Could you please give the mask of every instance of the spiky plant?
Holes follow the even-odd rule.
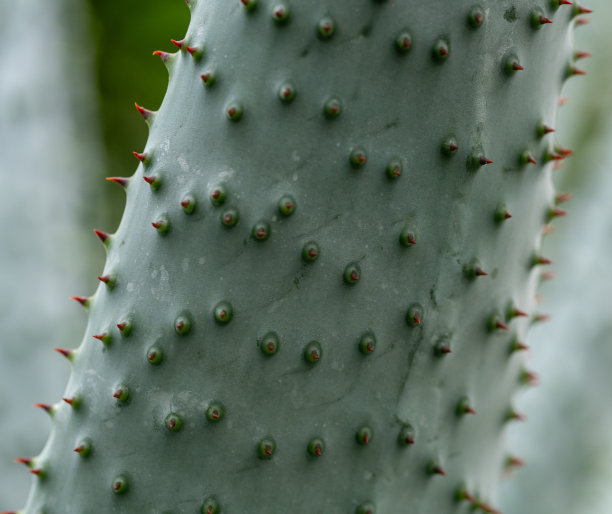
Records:
[[[524,418],[511,404],[516,391],[535,380],[522,358],[526,330],[537,319],[535,292],[547,259],[539,253],[542,234],[552,219],[562,215],[552,183],[553,164],[567,155],[552,136],[561,85],[576,73],[570,30],[586,9],[563,0],[484,3],[351,0],[296,2],[204,0],[191,2],[192,22],[175,55],[156,51],[170,71],[169,89],[158,113],[136,106],[151,128],[147,145],[134,154],[141,163],[132,178],[110,178],[128,191],[126,210],[116,234],[96,231],[109,253],[98,291],[91,297],[75,297],[90,313],[85,341],[75,350],[59,350],[74,365],[63,403],[39,405],[53,417],[54,429],[41,455],[23,461],[37,477],[24,513],[311,513],[315,512],[398,513],[494,512],[497,482],[507,466],[519,462],[507,454],[503,439],[506,423]]]

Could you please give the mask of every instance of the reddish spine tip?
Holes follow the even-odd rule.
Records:
[[[86,448],[84,444],[80,444],[82,445],[77,446],[73,451],[78,453],[81,454]]]
[[[111,278],[109,275],[105,275],[103,276],[99,276],[97,277],[99,281],[103,282],[103,283],[107,284],[110,282]]]
[[[59,353],[69,360],[71,359],[73,355],[73,351],[65,349],[59,348],[54,348],[53,350]]]
[[[443,476],[447,475],[446,474],[443,468],[439,465],[435,465],[432,469],[433,473],[436,474]]]
[[[49,404],[40,403],[36,403],[35,402],[34,407],[40,408],[44,410],[48,413],[51,413],[53,407]]]
[[[422,324],[421,323],[421,316],[419,312],[415,312],[413,316],[413,322],[418,325]]]
[[[557,203],[561,203],[569,201],[572,197],[573,196],[569,193],[558,193],[555,197],[555,202]]]
[[[196,47],[185,46],[185,49],[189,52],[191,56],[193,56],[198,52],[198,48]]]
[[[586,75],[586,72],[583,70],[576,67],[571,67],[570,70],[570,74],[573,75]]]
[[[495,324],[496,328],[504,330],[509,330],[509,327],[501,321],[500,320],[496,320]]]
[[[101,334],[93,335],[92,337],[103,342],[108,336],[108,334],[105,333]]]
[[[149,185],[153,185],[153,184],[157,178],[158,177],[153,176],[149,177],[144,176],[143,178]]]
[[[153,54],[158,56],[161,58],[162,62],[166,63],[171,54],[161,51],[154,51]]]
[[[76,296],[71,296],[70,299],[74,300],[81,304],[83,307],[87,307],[89,303],[89,299],[88,297]]]
[[[512,317],[528,317],[528,315],[526,312],[516,308],[514,308],[512,312]]]
[[[542,129],[545,135],[546,134],[555,132],[555,129],[549,126],[544,124],[543,126],[542,124]]]
[[[476,266],[474,269],[474,272],[476,276],[486,276],[489,274],[483,270],[480,266]]]
[[[147,154],[145,153],[139,153],[134,151],[133,154],[139,161],[144,163],[147,158]]]
[[[520,71],[524,70],[524,67],[517,62],[516,61],[512,63],[512,69],[515,71]]]
[[[532,164],[535,165],[537,164],[537,162],[535,158],[530,154],[528,154],[527,157],[527,161]]]
[[[589,58],[593,55],[589,52],[583,51],[575,51],[574,56],[576,60],[577,60],[585,58]]]
[[[183,45],[183,40],[178,41],[173,39],[171,39],[172,44],[173,44],[180,49],[182,49]]]
[[[539,21],[541,25],[548,24],[548,23],[552,23],[552,20],[551,20],[543,15],[539,16]]]
[[[108,180],[116,183],[125,188],[127,185],[130,179],[125,177],[106,177],[106,180]]]
[[[110,236],[110,234],[104,232],[96,229],[94,229],[94,232],[102,242],[104,244],[106,244]]]
[[[153,115],[153,111],[151,111],[139,105],[135,102],[135,106],[138,111],[145,121],[146,121]]]
[[[33,461],[33,459],[29,458],[16,458],[15,461],[16,463],[20,463],[30,467]]]
[[[588,14],[593,12],[593,10],[576,4],[575,7],[576,13],[579,14]]]
[[[74,397],[70,398],[62,398],[63,401],[72,406],[75,406],[77,399]]]
[[[480,165],[485,165],[494,163],[493,162],[493,161],[481,155],[479,158],[479,161]]]
[[[34,468],[29,470],[30,472],[31,473],[38,476],[42,476],[43,472],[43,469],[41,468]]]

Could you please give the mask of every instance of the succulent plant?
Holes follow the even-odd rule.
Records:
[[[71,361],[72,371],[63,402],[39,405],[53,417],[54,429],[41,454],[23,461],[37,476],[24,512],[287,513],[337,512],[374,513],[494,512],[498,482],[509,462],[503,434],[507,423],[525,418],[511,406],[514,394],[535,376],[525,368],[523,339],[537,316],[535,294],[542,268],[551,262],[539,252],[543,230],[558,213],[552,181],[553,163],[565,157],[552,135],[561,88],[567,78],[582,73],[575,65],[570,31],[586,8],[564,1],[497,3],[348,0],[324,1],[202,0],[189,2],[191,23],[175,54],[156,52],[170,71],[169,88],[159,112],[136,106],[150,128],[148,143],[133,154],[141,162],[131,178],[110,177],[128,192],[124,216],[116,233],[96,232],[109,254],[93,297],[74,297],[90,314],[84,342],[76,350],[59,350]]]

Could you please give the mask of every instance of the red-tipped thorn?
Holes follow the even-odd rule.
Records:
[[[573,66],[569,68],[568,73],[569,76],[576,75],[586,75],[586,72],[583,70]]]
[[[570,193],[558,193],[555,197],[555,203],[560,204],[568,201],[572,199],[572,194]]]
[[[97,277],[99,281],[104,282],[102,283],[108,284],[111,282],[111,278],[109,275],[105,275],[103,276],[99,276]]]
[[[154,51],[153,54],[158,56],[161,58],[162,62],[166,63],[169,58],[172,54],[166,52],[160,51]]]
[[[148,177],[144,176],[143,178],[149,185],[153,185],[153,184],[157,178],[158,177],[152,176]]]
[[[421,323],[421,316],[419,312],[415,312],[412,319],[415,324],[420,325]]]
[[[579,25],[586,25],[590,23],[590,19],[582,17],[576,19],[576,24]]]
[[[185,49],[193,56],[200,50],[196,47],[185,46]]]
[[[528,315],[526,312],[514,307],[510,310],[509,317],[513,318],[516,317],[528,317]]]
[[[148,157],[146,153],[139,153],[134,151],[133,154],[140,162],[144,163]]]
[[[574,58],[577,60],[585,58],[589,58],[593,55],[589,52],[583,51],[575,51],[574,54]]]
[[[130,179],[125,177],[106,177],[106,181],[107,180],[114,182],[118,184],[124,188],[126,188],[128,183]]]
[[[525,385],[534,386],[538,385],[538,381],[539,377],[536,373],[526,370],[522,370],[520,378],[520,382]]]
[[[525,344],[519,341],[515,341],[512,345],[511,350],[514,351],[528,351],[529,349],[529,347]]]
[[[496,320],[495,323],[495,328],[503,330],[509,330],[509,327],[501,321],[500,320]]]
[[[527,417],[525,414],[518,412],[511,408],[508,412],[507,415],[507,420],[509,420],[526,421]]]
[[[577,4],[574,4],[574,11],[576,15],[583,14],[588,14],[593,12],[593,10],[582,6]]]
[[[554,208],[549,209],[549,219],[552,219],[558,217],[562,217],[567,215],[567,212],[564,210],[554,207]]]
[[[474,274],[477,276],[488,276],[488,273],[483,270],[480,266],[475,266],[474,270]]]
[[[104,332],[106,333],[97,334],[92,336],[94,338],[100,341],[105,344],[106,344],[110,343],[111,339],[111,337],[108,333]]]
[[[35,405],[34,403],[34,407],[40,408],[44,410],[48,413],[51,414],[53,407],[52,405],[48,404],[40,403],[36,403]]]
[[[184,40],[176,41],[178,40],[171,39],[170,41],[177,47],[180,49],[182,49],[184,42]]]
[[[74,300],[81,304],[84,307],[88,307],[90,299],[88,297],[78,296],[71,296],[70,299]]]
[[[569,156],[573,155],[573,151],[570,149],[557,145],[555,147],[555,151],[565,157],[569,157]]]
[[[546,24],[553,23],[552,20],[551,20],[543,15],[540,15],[538,18],[539,23],[542,25]]]
[[[154,112],[143,107],[139,105],[135,102],[135,106],[138,111],[145,121],[147,121],[153,116]]]
[[[432,468],[432,472],[433,474],[437,474],[443,476],[447,475],[446,474],[443,468],[439,465],[434,465]]]
[[[62,398],[64,402],[74,407],[76,407],[78,403],[78,399],[74,397],[70,398]]]
[[[479,162],[481,166],[494,163],[493,162],[493,161],[489,159],[482,155],[479,158]]]
[[[75,448],[74,449],[73,451],[80,454],[84,452],[87,448],[85,444],[81,444]]]
[[[31,473],[40,477],[44,474],[42,473],[44,473],[42,468],[34,468],[29,470],[30,472]]]
[[[559,6],[566,5],[572,5],[572,2],[569,0],[558,0]]]
[[[524,67],[517,62],[516,61],[512,63],[512,69],[515,71],[520,71],[524,70]]]
[[[53,350],[59,353],[69,360],[71,360],[73,356],[74,352],[71,350],[64,349],[60,348],[54,348]]]
[[[33,461],[33,459],[29,458],[16,458],[15,461],[16,463],[20,463],[25,465],[29,467],[32,465]]]
[[[545,124],[544,123],[541,127],[541,132],[542,130],[543,134],[547,134],[555,132],[555,129]]]
[[[536,255],[533,259],[533,264],[536,265],[548,265],[552,263],[553,262],[549,259],[540,255]]]
[[[107,244],[110,234],[107,233],[96,229],[94,229],[94,232],[102,242],[103,244]]]
[[[534,165],[538,164],[537,163],[536,159],[530,154],[527,154],[526,158],[528,163],[530,163]]]

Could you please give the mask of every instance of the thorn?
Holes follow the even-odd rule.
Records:
[[[533,258],[532,263],[534,266],[537,265],[548,265],[552,263],[552,261],[551,260],[540,255],[535,255]]]
[[[148,159],[148,155],[145,153],[139,153],[134,151],[133,154],[138,160],[144,164]]]
[[[549,281],[554,280],[555,276],[555,274],[551,271],[546,271],[548,272],[543,272],[540,277],[542,281]]]
[[[541,26],[542,25],[552,23],[554,23],[550,19],[543,15],[539,15],[537,19]]]
[[[557,0],[557,2],[559,6],[566,5],[572,5],[572,2],[569,0]]]
[[[528,317],[529,315],[525,312],[513,306],[509,309],[508,316],[511,319],[517,317]]]
[[[554,151],[547,149],[545,152],[543,157],[545,162],[554,161],[558,161],[564,159],[564,156]]]
[[[80,444],[80,445],[75,448],[74,447],[74,452],[81,454],[85,452],[87,449],[86,445],[83,443]]]
[[[528,153],[526,157],[527,162],[532,164],[535,165],[537,164],[537,162],[533,156],[529,153]]]
[[[128,183],[130,179],[126,177],[106,177],[106,180],[114,182],[118,184],[124,188],[126,188]]]
[[[572,194],[570,193],[558,193],[555,197],[555,203],[558,204],[563,203],[568,201],[572,199]]]
[[[540,137],[542,137],[547,134],[555,132],[555,129],[543,123],[538,126],[537,132]]]
[[[42,478],[42,477],[44,474],[44,472],[42,468],[32,468],[34,469],[30,469],[30,473],[34,474],[37,476]]]
[[[105,246],[107,246],[110,239],[110,234],[104,232],[96,229],[94,229],[94,232],[102,242]]]
[[[466,486],[461,486],[456,492],[455,496],[457,501],[461,501],[466,500],[471,503],[474,504],[476,503],[476,500],[474,496],[469,493],[465,487]]]
[[[100,341],[106,345],[110,343],[112,339],[111,335],[105,332],[100,334],[94,335],[92,337]]]
[[[89,297],[75,296],[71,296],[70,299],[74,300],[80,303],[83,307],[87,308],[88,307],[90,302],[90,298]]]
[[[159,56],[164,64],[167,63],[168,60],[172,54],[166,52],[160,51],[154,51],[153,54]]]
[[[470,414],[474,415],[477,413],[474,409],[470,404],[468,398],[464,398],[458,403],[456,411],[457,415],[461,415]]]
[[[27,467],[31,467],[33,463],[33,459],[31,458],[16,458],[15,461],[16,463],[20,463],[26,465]]]
[[[442,467],[438,464],[434,464],[430,469],[431,469],[431,474],[437,474],[443,476],[447,475],[446,474],[446,473]]]
[[[483,270],[480,266],[475,266],[474,270],[474,274],[477,276],[486,276],[489,274]]]
[[[54,348],[53,350],[59,353],[69,360],[71,362],[74,354],[74,351],[60,348]]]
[[[113,275],[107,274],[109,275],[97,276],[98,280],[106,284],[109,288],[113,288],[115,284],[115,278]]]
[[[576,2],[574,6],[573,12],[575,16],[582,14],[588,14],[593,12],[592,9],[587,8],[580,5]]]
[[[498,223],[500,223],[509,219],[513,217],[512,216],[509,212],[506,206],[506,205],[503,204],[499,206],[498,207],[494,213],[494,221]]]
[[[576,51],[575,50],[574,55],[575,60],[579,60],[585,58],[589,58],[593,55],[589,52],[583,51]]]
[[[200,52],[200,50],[196,47],[185,46],[185,49],[189,52],[192,57],[197,57]]]
[[[479,158],[479,164],[482,166],[493,163],[493,161],[489,159],[482,155],[480,155]]]
[[[576,19],[576,25],[586,25],[590,23],[590,19],[581,17]]]
[[[413,322],[417,325],[420,325],[421,323],[421,316],[419,312],[417,310],[412,317]]]
[[[547,217],[549,221],[558,217],[561,217],[566,216],[567,212],[566,211],[556,207],[554,207],[548,209]]]
[[[206,72],[201,75],[201,78],[205,86],[209,86],[213,84],[215,79],[214,73],[210,72]]]
[[[150,185],[152,190],[155,191],[159,189],[162,183],[162,177],[158,175],[153,175],[155,176],[143,176],[143,179]]]
[[[539,377],[536,373],[523,369],[520,374],[519,381],[522,385],[534,386],[538,385],[538,381]]]
[[[496,320],[495,323],[495,328],[505,330],[509,330],[509,327],[501,321],[500,320]]]
[[[184,40],[176,41],[178,40],[171,39],[170,40],[174,45],[180,49],[182,49],[184,42]]]
[[[537,313],[539,314],[535,314],[532,318],[532,322],[535,323],[546,322],[550,320],[550,316],[549,314],[545,314]]]
[[[75,408],[77,408],[79,404],[79,399],[75,397],[70,397],[72,398],[62,398],[64,402],[65,402]]]
[[[524,70],[524,67],[517,62],[515,60],[512,64],[512,69],[515,71],[520,71]]]
[[[510,349],[511,353],[515,352],[516,351],[528,351],[529,347],[525,344],[517,340],[515,340],[512,344]]]
[[[569,66],[567,72],[567,77],[575,76],[576,75],[586,75],[585,71],[574,66]]]
[[[515,411],[514,408],[510,408],[508,412],[507,413],[506,418],[509,422],[509,420],[526,421],[527,418],[525,414]]]
[[[569,157],[569,156],[573,155],[573,151],[571,149],[565,148],[561,146],[557,145],[555,145],[555,151],[565,157]]]
[[[154,116],[155,112],[147,109],[141,106],[139,106],[135,101],[135,106],[138,111],[145,121],[148,122],[150,118]]]
[[[40,403],[36,403],[35,405],[34,403],[34,407],[40,408],[44,410],[50,415],[52,415],[53,411],[53,406],[49,404]]]

